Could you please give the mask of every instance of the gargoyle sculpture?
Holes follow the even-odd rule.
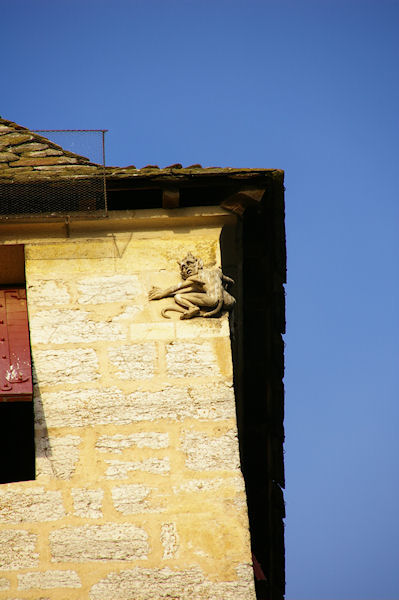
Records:
[[[176,285],[163,290],[154,286],[149,293],[149,300],[157,300],[168,297],[173,297],[179,308],[175,306],[164,308],[161,312],[162,316],[169,318],[167,312],[172,311],[181,313],[180,319],[190,319],[194,317],[213,317],[218,315],[224,310],[232,310],[236,300],[224,289],[230,284],[234,284],[233,280],[223,274],[221,269],[204,269],[202,261],[189,253],[182,261],[178,261],[182,281]]]

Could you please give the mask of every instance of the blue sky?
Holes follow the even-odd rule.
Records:
[[[164,166],[174,163],[245,167],[283,168],[286,172],[286,190],[288,266],[286,358],[287,600],[395,600],[399,599],[398,340],[398,266],[399,0],[273,1],[105,0],[3,0],[1,7],[2,37],[0,116],[32,128],[107,128],[107,164],[144,166],[149,163]]]

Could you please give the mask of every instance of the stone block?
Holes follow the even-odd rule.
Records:
[[[232,430],[222,435],[215,437],[199,431],[186,431],[182,440],[181,447],[186,456],[186,464],[187,468],[198,471],[215,470],[240,470],[240,464],[237,435],[235,431]]]
[[[81,588],[81,582],[78,575],[75,571],[67,570],[49,570],[44,572],[30,572],[18,575],[18,590],[26,590],[39,588],[40,589],[67,588]]]
[[[123,305],[121,312],[111,320],[115,323],[132,320],[141,312],[142,312],[143,308],[141,305]],[[140,341],[144,341],[141,338]]]
[[[216,478],[212,477],[211,479],[189,479],[172,488],[174,493],[178,494],[183,493],[188,493],[213,492],[223,487],[229,487],[235,489],[233,491],[245,493],[245,487],[243,477]]]
[[[9,579],[2,577],[0,577],[0,591],[4,591],[9,589],[11,584]],[[0,560],[1,562],[1,558]]]
[[[190,412],[189,416],[200,419],[210,419],[214,420],[229,419],[235,419],[236,415],[234,390],[232,385],[222,382],[215,382],[194,386],[190,386],[187,391],[190,403]]]
[[[108,350],[108,358],[110,367],[118,378],[124,380],[145,379],[153,377],[155,371],[156,347],[154,343],[149,342],[141,344],[122,345]]]
[[[168,447],[169,443],[169,433],[145,432],[144,432],[127,435],[117,434],[112,436],[104,435],[100,436],[96,444],[96,448],[101,452],[112,453],[122,453],[124,450],[135,446],[139,448],[144,448],[159,449]]]
[[[133,323],[130,327],[130,339],[143,341],[150,340],[174,340],[175,336],[175,324],[172,322],[161,322],[157,323]]]
[[[193,386],[183,387],[171,386],[165,386],[161,391],[136,391],[128,396],[128,409],[134,420],[138,421],[166,419],[182,419],[187,418],[204,419],[213,419],[217,420],[231,418],[235,418],[235,409],[234,392],[232,386],[218,382]]]
[[[13,146],[13,151],[19,153],[23,153],[27,152],[44,150],[48,148],[48,145],[46,144],[35,142],[27,142],[19,145]]]
[[[65,512],[60,491],[47,491],[42,487],[16,489],[7,488],[0,490],[0,523],[3,522],[17,523],[22,522],[40,522],[53,521],[65,517]]]
[[[179,546],[179,539],[176,525],[173,521],[172,523],[163,523],[161,527],[161,532],[160,537],[161,543],[163,547],[163,560],[166,560],[175,558],[178,552]]]
[[[101,562],[117,560],[128,561],[146,558],[149,551],[148,536],[144,529],[135,526],[127,523],[108,523],[104,525],[87,525],[80,527],[66,527],[51,532],[49,536],[52,558],[56,562],[76,562],[97,561]]]
[[[168,271],[172,270],[179,277],[179,271],[176,261],[182,259],[190,250],[196,256],[200,257],[203,261],[206,267],[216,266],[219,254],[219,251],[217,235],[205,237],[195,236],[177,239],[178,238],[171,239],[169,231],[168,237],[163,239],[152,237],[151,242],[151,251],[149,251],[149,240],[145,238],[143,239],[133,238],[127,246],[124,255],[125,261],[119,268],[131,268],[130,265],[134,265],[134,271],[154,271],[154,276],[152,279],[151,284],[158,286],[159,282],[157,278],[158,273],[164,270]]]
[[[104,495],[104,491],[101,489],[73,488],[71,491],[74,507],[74,515],[84,518],[91,518],[93,519],[102,517],[102,504]]]
[[[160,458],[153,457],[155,458],[147,458],[140,461],[128,461],[108,460],[105,462],[109,465],[106,471],[106,477],[109,479],[126,479],[131,471],[141,471],[155,474],[164,475],[168,474],[170,471],[170,462],[168,457]]]
[[[52,436],[50,440],[47,435],[36,435],[35,443],[36,449],[36,479],[40,479],[44,477],[59,479],[70,479],[76,468],[77,463],[79,459],[79,451],[80,437],[70,435],[62,437],[58,437]]]
[[[132,514],[144,512],[148,512],[150,509],[150,505],[148,501],[148,497],[152,489],[140,484],[131,484],[129,485],[119,486],[112,488],[112,499],[116,510],[124,514]]]
[[[53,309],[55,310],[45,310],[32,314],[30,318],[30,328],[32,344],[56,344],[79,343],[88,343],[105,340],[110,341],[125,339],[119,324],[108,321],[94,320],[88,312],[80,309],[72,310]]]
[[[1,136],[0,141],[0,150],[9,146],[18,145],[23,143],[27,141],[33,140],[33,135],[29,133],[20,133],[14,132],[16,133],[9,133]]]
[[[91,173],[98,176],[98,167],[94,165],[92,166],[85,164],[86,165],[78,164],[65,164],[61,162],[60,164],[52,165],[41,166],[37,165],[34,166],[34,171],[39,171],[48,172],[52,174],[56,173],[63,177],[67,172],[69,177],[75,175],[81,176],[84,174]]]
[[[144,291],[137,276],[133,275],[112,275],[108,276],[87,277],[80,280],[77,284],[79,295],[78,303],[82,304],[96,304],[118,302],[131,302],[144,293]]]
[[[36,167],[52,165],[56,165],[77,164],[77,158],[68,157],[63,155],[64,156],[46,157],[35,157],[21,158],[16,162],[13,163],[12,166],[19,167],[31,166]]]
[[[0,570],[6,571],[11,570],[17,570],[27,568],[33,568],[38,566],[38,562],[39,556],[36,551],[37,535],[25,530],[15,530],[17,529],[7,530],[0,530]]]
[[[213,319],[199,318],[187,321],[178,321],[175,323],[176,329],[176,338],[181,339],[194,339],[196,340],[205,338],[224,337],[229,337],[230,333],[228,317],[227,314],[222,317]]]
[[[108,239],[97,239],[79,241],[67,241],[32,244],[27,244],[25,248],[25,258],[27,262],[27,280],[28,284],[34,279],[49,279],[54,280],[54,273],[61,272],[64,276],[71,273],[79,274],[83,266],[80,259],[84,261],[84,270],[89,272],[91,277],[94,268],[96,273],[103,265],[100,259],[112,259],[112,262],[107,264],[114,265],[115,251],[115,247],[113,241]],[[33,277],[33,272],[36,272],[35,267],[39,267],[38,272],[42,273],[46,277]],[[62,263],[58,262],[62,259]]]
[[[19,159],[19,156],[11,152],[0,152],[0,163],[8,163]]]
[[[71,297],[65,284],[65,283],[54,280],[42,280],[29,284],[27,287],[27,294],[28,306],[36,307],[37,306],[52,306],[66,304],[70,303]]]
[[[220,372],[214,347],[210,342],[200,342],[196,343],[186,342],[173,342],[167,345],[166,354],[167,371],[169,376],[174,377],[209,377],[220,376]]]
[[[42,150],[24,152],[24,156],[27,157],[40,157],[55,156],[59,156],[64,155],[62,151],[51,148],[46,148],[48,149]]]
[[[156,421],[162,419],[181,420],[185,418],[192,418],[200,420],[235,419],[234,391],[230,385],[219,382],[187,387],[165,386],[161,391],[149,391],[139,390],[126,396],[116,388],[94,389],[78,389],[74,391],[51,392],[41,391],[35,386],[35,419],[37,427],[77,427],[112,424],[121,425],[128,424],[134,421]],[[120,440],[122,444],[131,443]]]
[[[111,573],[92,586],[89,595],[90,600],[153,600],[165,600],[169,599],[178,600],[256,600],[254,585],[252,565],[248,564],[238,565],[236,572],[236,579],[221,582],[208,580],[199,567],[180,570],[166,567],[155,569],[136,567],[132,569]]]
[[[92,426],[101,424],[127,424],[131,422],[133,414],[124,395],[117,388],[93,389],[78,389],[73,391],[51,392],[40,392],[39,388],[35,386],[35,419],[37,427],[75,427]]]
[[[36,373],[37,380],[41,386],[46,386],[61,385],[93,381],[100,377],[97,357],[95,351],[91,349],[76,348],[69,350],[60,349],[48,350],[33,350],[33,361]]]

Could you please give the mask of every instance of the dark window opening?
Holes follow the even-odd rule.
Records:
[[[0,450],[2,458],[0,465],[0,484],[35,479],[34,415],[32,397],[32,375],[26,300],[24,262],[24,249],[22,245],[2,245],[0,249]]]
[[[0,483],[5,483],[35,479],[35,455],[34,438],[33,415],[33,402],[0,402],[0,451],[2,458],[0,468]]]

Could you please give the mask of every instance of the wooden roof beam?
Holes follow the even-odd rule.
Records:
[[[175,187],[165,187],[162,192],[162,209],[170,209],[179,208],[180,202],[180,192],[179,188]]]

